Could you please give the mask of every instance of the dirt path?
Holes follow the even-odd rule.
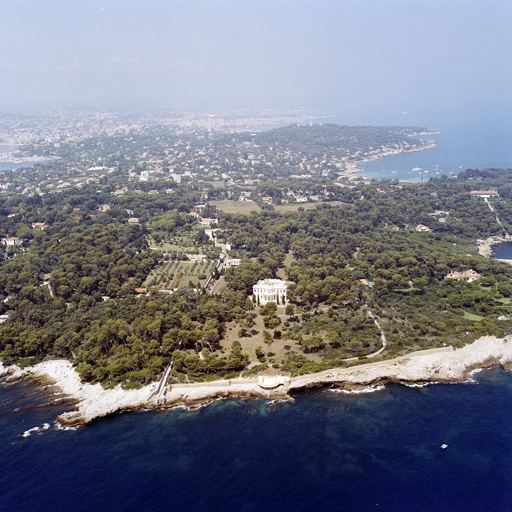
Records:
[[[494,208],[488,200],[487,198],[484,198],[484,200],[487,204],[488,205],[491,212],[496,213]],[[497,223],[503,226],[503,225],[497,214],[496,215],[496,219]],[[505,229],[505,236],[509,236]]]

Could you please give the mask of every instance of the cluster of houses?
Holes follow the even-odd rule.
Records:
[[[472,269],[462,271],[458,272],[459,271],[452,272],[446,275],[446,279],[455,279],[461,281],[461,280],[469,283],[482,278],[482,275]]]
[[[318,202],[325,198],[329,197],[333,194],[325,189],[318,194],[312,194],[305,192],[301,190],[297,191],[293,190],[288,190],[285,194],[286,198],[280,199],[280,203],[287,204],[291,202],[295,203]],[[273,197],[269,196],[264,196],[261,194],[259,194],[263,203],[269,204],[273,204]],[[242,196],[243,192],[238,200],[243,201],[247,201],[247,195]]]
[[[140,174],[133,170],[129,172],[129,177],[138,179],[141,182],[147,182],[159,180],[160,176],[158,175],[163,175],[164,173],[161,166],[159,166],[154,168],[141,171]],[[165,174],[165,177],[172,179],[176,183],[181,183],[182,179],[182,175],[174,172],[170,172],[169,174]],[[141,162],[141,164],[146,165],[149,163],[147,162]],[[184,175],[192,176],[192,173],[188,172],[190,173]],[[161,164],[162,160],[157,163]],[[151,164],[154,162],[148,162]]]
[[[25,240],[12,236],[14,237],[5,237],[1,239],[1,244],[5,247],[5,251],[0,251],[0,258],[5,260],[9,259],[9,254],[6,250],[11,247],[15,249],[15,252],[17,247],[21,247],[24,244]],[[11,254],[11,256],[15,256],[15,254]]]

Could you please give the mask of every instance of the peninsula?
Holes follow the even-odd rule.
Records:
[[[506,340],[512,333],[512,267],[478,252],[478,240],[503,241],[512,230],[512,175],[509,170],[466,170],[455,176],[435,176],[423,183],[364,180],[349,171],[357,162],[387,154],[429,148],[430,142],[410,136],[428,132],[427,128],[320,125],[294,125],[261,132],[238,132],[137,121],[123,124],[116,116],[68,124],[64,115],[62,128],[44,136],[16,141],[18,154],[47,156],[51,163],[13,171],[0,169],[0,361],[15,375],[48,375],[69,396],[79,401],[78,409],[68,417],[68,423],[84,422],[119,410],[189,404],[221,396],[286,396],[296,388],[337,383],[364,385],[382,380],[415,381],[462,378],[476,360],[462,364],[462,373],[455,370],[452,354],[464,354],[489,336]],[[448,366],[436,358],[434,371],[412,371],[410,365],[431,348]],[[477,363],[507,362],[496,347]],[[27,128],[16,121],[10,127],[26,138]]]

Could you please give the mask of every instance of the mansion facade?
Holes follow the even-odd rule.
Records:
[[[277,279],[265,279],[257,282],[257,284],[253,286],[253,296],[255,301],[263,306],[269,302],[274,302],[279,305],[283,305],[286,304],[286,297],[287,285],[284,281]]]

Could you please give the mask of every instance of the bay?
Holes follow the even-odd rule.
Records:
[[[36,161],[22,161],[18,162],[8,161],[0,161],[0,170],[12,170],[21,168],[25,167],[26,168],[31,167],[38,163],[47,163],[49,160],[40,160]],[[0,154],[9,152],[14,150],[16,146],[0,145]]]
[[[361,164],[362,174],[370,178],[387,179],[397,179],[407,181],[426,181],[433,176],[445,174],[452,175],[467,169],[512,168],[512,104],[508,98],[482,101],[462,101],[458,103],[437,101],[419,104],[411,104],[405,101],[367,106],[352,105],[346,106],[333,106],[320,109],[309,109],[300,112],[304,115],[311,115],[312,122],[332,123],[348,125],[399,126],[414,126],[440,134],[421,136],[438,144],[436,148],[410,153],[404,153]]]
[[[272,404],[266,401],[224,400],[195,411],[175,410],[121,414],[72,431],[55,430],[52,420],[62,407],[29,407],[46,402],[45,394],[36,390],[29,382],[0,388],[0,451],[3,463],[0,473],[0,492],[3,510],[32,511],[148,510],[241,511],[308,511],[328,509],[346,511],[384,510],[389,511],[509,511],[512,495],[512,376],[499,368],[477,373],[478,384],[439,384],[416,389],[392,384],[375,393],[351,394],[322,390],[295,395],[296,403]],[[49,429],[20,440],[17,434],[47,421],[52,425]]]
[[[500,244],[493,247],[493,257],[497,259],[504,260],[512,260],[512,244],[508,243],[503,243],[505,244]]]
[[[5,162],[0,161],[0,170],[14,170],[22,168],[28,168],[32,167],[36,164],[40,163],[41,164],[47,163],[49,161],[29,161],[13,162],[9,161]]]

